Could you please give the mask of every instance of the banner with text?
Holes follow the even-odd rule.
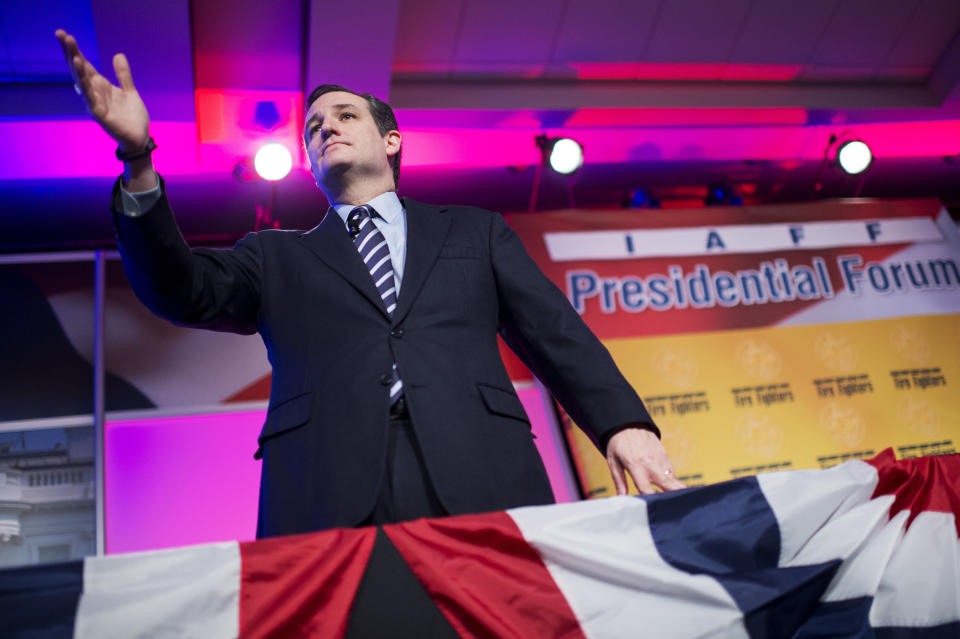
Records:
[[[690,484],[704,484],[775,469],[827,467],[853,457],[869,457],[891,445],[904,457],[951,452],[960,433],[960,400],[948,387],[960,377],[960,235],[953,221],[937,200],[839,200],[786,205],[676,210],[565,211],[511,216],[510,223],[534,258],[609,350],[663,431],[663,440],[680,478]],[[612,495],[613,487],[604,458],[563,413],[565,428],[585,495]]]

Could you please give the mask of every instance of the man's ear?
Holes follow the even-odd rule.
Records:
[[[383,136],[387,157],[396,155],[400,151],[402,139],[400,132],[396,130],[390,130]]]

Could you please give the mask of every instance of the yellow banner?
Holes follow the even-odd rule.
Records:
[[[773,470],[828,467],[852,458],[869,457],[892,445],[900,458],[956,452],[954,443],[960,436],[960,400],[956,386],[960,380],[960,314],[899,317],[892,319],[604,340],[624,375],[640,394],[659,427],[679,478],[692,486]],[[563,420],[585,492],[591,498],[615,493],[605,460],[565,414]]]

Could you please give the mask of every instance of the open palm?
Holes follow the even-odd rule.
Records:
[[[62,46],[73,76],[77,91],[85,101],[88,111],[110,136],[116,140],[123,151],[139,150],[144,147],[149,135],[149,114],[134,85],[128,61],[121,52],[113,57],[114,69],[120,86],[113,85],[81,53],[74,37],[63,30],[58,28],[56,35]]]

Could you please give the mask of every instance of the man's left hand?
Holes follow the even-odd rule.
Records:
[[[654,433],[648,430],[628,426],[611,437],[607,445],[606,457],[618,495],[628,495],[628,488],[625,471],[629,473],[640,492],[646,494],[655,493],[654,486],[667,490],[681,489],[687,487],[676,478],[671,462],[661,442]]]

